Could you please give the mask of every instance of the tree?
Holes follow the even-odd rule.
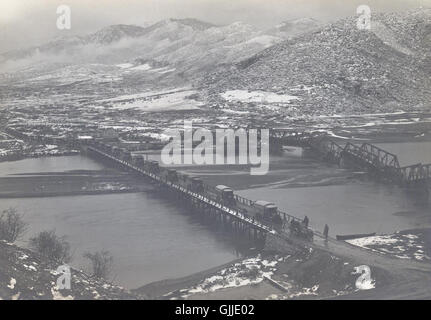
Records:
[[[92,276],[98,279],[107,279],[110,274],[112,270],[113,258],[108,251],[103,250],[103,251],[96,252],[92,253],[88,252],[83,255],[86,258],[90,260],[92,269]]]
[[[19,214],[15,208],[10,208],[3,211],[0,215],[0,240],[4,240],[10,243],[13,243],[23,235],[27,229],[27,224],[28,223],[24,222],[23,215]]]
[[[62,263],[68,263],[72,258],[70,251],[70,244],[66,241],[64,236],[60,237],[56,235],[55,230],[45,231],[41,232],[36,236],[30,239],[30,248],[48,259]]]

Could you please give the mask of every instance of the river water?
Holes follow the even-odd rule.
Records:
[[[24,213],[29,226],[26,239],[39,231],[55,229],[58,235],[65,235],[75,251],[72,265],[84,268],[86,261],[81,257],[84,252],[105,249],[110,251],[114,258],[114,271],[115,281],[129,288],[135,288],[153,281],[184,276],[226,263],[238,257],[237,247],[233,238],[220,231],[212,230],[176,203],[154,192],[140,193],[44,198],[0,199],[0,210],[12,206]],[[330,227],[330,235],[368,232],[389,233],[399,230],[431,226],[430,201],[424,201],[396,187],[385,185],[366,179],[359,173],[360,178],[348,171],[301,158],[301,152],[293,149],[283,156],[271,158],[271,170],[268,175],[251,177],[248,172],[240,171],[234,168],[190,169],[195,174],[199,174],[207,181],[214,184],[221,183],[234,186],[238,193],[253,200],[262,199],[275,202],[280,209],[299,217],[308,216],[313,227],[321,230],[326,222]],[[0,163],[0,177],[18,173],[43,172],[60,172],[70,170],[103,170],[103,165],[83,156],[43,158]],[[399,159],[402,165],[427,161],[429,143],[412,146],[405,144],[381,144],[380,146],[392,152],[403,151],[409,155]]]
[[[373,181],[364,175],[361,179],[348,179],[335,183],[320,184],[316,183],[317,179],[331,181],[325,175],[321,176],[316,175],[316,179],[309,181],[298,187],[283,183],[286,179],[304,174],[303,170],[283,170],[287,172],[292,171],[291,175],[284,178],[278,183],[272,185],[249,189],[240,190],[238,194],[254,200],[263,199],[276,203],[280,209],[299,217],[308,216],[313,227],[321,231],[326,223],[330,226],[330,235],[343,234],[366,233],[375,232],[379,234],[390,233],[406,229],[431,227],[431,207],[430,200],[420,194],[410,193],[398,187]],[[378,146],[397,155],[401,166],[405,166],[418,163],[431,163],[431,142],[414,142],[412,143],[380,143]],[[328,176],[335,176],[339,173],[344,174],[349,178],[348,172],[338,169],[320,167],[317,171],[323,173],[328,170]],[[293,153],[285,155],[284,161],[301,156]]]
[[[155,193],[118,194],[14,199],[0,199],[0,210],[10,207],[15,207],[25,214],[25,219],[30,226],[24,241],[40,231],[55,229],[57,234],[66,236],[74,251],[72,266],[86,268],[86,262],[82,257],[83,252],[107,249],[114,258],[114,273],[115,281],[129,288],[135,288],[153,281],[184,276],[228,262],[238,257],[233,241],[223,233],[213,231],[175,203],[165,198],[161,198]],[[57,172],[82,169],[91,170],[104,169],[101,165],[88,158],[80,156],[42,158],[0,163],[0,176],[14,173]]]

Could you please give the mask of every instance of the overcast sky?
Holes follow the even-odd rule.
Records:
[[[355,15],[357,6],[361,4],[368,4],[372,11],[399,11],[422,6],[431,8],[431,0],[281,0],[0,0],[0,52],[41,43],[54,37],[69,34],[83,34],[94,31],[108,25],[121,23],[141,25],[146,22],[152,22],[168,18],[182,18],[191,17],[218,24],[226,24],[237,21],[242,21],[264,28],[292,18],[309,17],[325,21]],[[68,4],[72,10],[72,29],[68,31],[59,31],[56,27],[56,8],[62,4]]]

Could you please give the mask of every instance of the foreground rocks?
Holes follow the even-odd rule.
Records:
[[[60,290],[57,286],[57,279],[62,275],[56,271],[59,264],[42,259],[29,250],[21,248],[0,240],[0,300],[65,300],[122,299],[140,299],[144,297],[129,292],[123,288],[108,282],[93,279],[82,271],[71,268],[71,290]]]

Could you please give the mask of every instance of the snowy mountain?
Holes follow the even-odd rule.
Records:
[[[146,28],[132,25],[112,25],[91,34],[82,36],[77,36],[59,37],[45,44],[30,48],[19,50],[15,50],[1,54],[6,59],[20,59],[36,54],[56,54],[67,51],[74,51],[81,46],[90,45],[108,45],[126,38],[135,38],[141,36],[145,33]]]
[[[146,29],[143,27],[131,25],[124,25],[115,25],[109,26],[100,30],[95,33],[82,38],[84,44],[92,43],[106,45],[119,41],[126,38],[136,38],[141,36],[145,34]]]
[[[110,26],[88,35],[59,38],[43,45],[23,50],[9,52],[2,55],[3,61],[14,67],[22,68],[23,66],[34,65],[44,66],[47,64],[60,63],[61,65],[94,63],[111,64],[109,65],[132,63],[134,67],[139,67],[135,62],[140,61],[152,61],[153,66],[161,65],[165,66],[169,65],[178,73],[189,76],[197,71],[212,70],[215,66],[239,61],[275,44],[283,40],[286,33],[284,30],[273,30],[269,33],[258,30],[250,25],[241,22],[237,22],[223,26],[218,26],[195,19],[171,19],[163,20],[148,26],[116,25]]]
[[[372,30],[359,30],[356,26],[356,18],[344,19],[313,32],[304,34],[275,45],[251,57],[229,67],[221,68],[205,77],[198,85],[207,87],[208,96],[218,105],[224,103],[223,94],[236,90],[251,92],[263,91],[296,96],[295,105],[308,114],[390,111],[394,109],[413,109],[430,108],[431,94],[431,11],[423,9],[397,14],[373,14]]]
[[[317,30],[318,28],[322,26],[322,23],[314,19],[310,18],[302,18],[298,19],[288,20],[277,25],[266,32],[267,34],[272,35],[286,39],[292,38],[299,35],[304,34],[304,33]]]

